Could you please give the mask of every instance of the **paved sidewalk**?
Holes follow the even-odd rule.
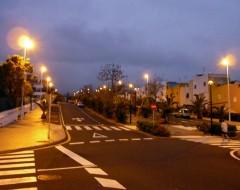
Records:
[[[67,138],[65,131],[61,125],[50,124],[50,128],[48,123],[43,123],[41,117],[42,111],[38,106],[36,109],[25,115],[22,120],[18,120],[5,126],[0,128],[0,153],[11,152],[11,151],[22,150],[29,148],[36,148],[57,143],[63,141]]]

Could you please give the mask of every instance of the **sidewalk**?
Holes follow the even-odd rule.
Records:
[[[49,123],[43,123],[40,117],[41,117],[42,111],[38,106],[36,109],[25,115],[22,120],[18,120],[5,126],[0,128],[0,137],[1,141],[0,148],[0,153],[10,152],[18,150],[19,151],[29,148],[36,148],[57,143],[57,142],[64,141],[67,137],[62,125],[51,124],[49,128]]]

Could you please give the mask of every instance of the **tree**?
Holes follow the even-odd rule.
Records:
[[[160,82],[162,82],[162,78],[159,76],[158,76],[155,74],[153,78],[153,81],[148,84],[148,95],[153,97],[155,100],[156,102],[157,96],[157,95],[160,89],[163,88],[163,84]]]
[[[32,87],[30,82],[33,71],[33,65],[27,60],[24,61],[22,56],[17,55],[13,55],[12,57],[8,56],[5,62],[1,63],[0,66],[0,79],[1,77],[0,84],[0,96],[7,97],[11,97],[18,98],[22,96],[22,92],[24,92],[24,95],[29,95],[33,92]]]
[[[195,114],[197,114],[197,119],[202,119],[202,112],[205,107],[206,104],[207,106],[207,101],[205,100],[205,96],[201,96],[196,94],[193,96],[196,98],[193,98],[192,103],[192,108]]]
[[[97,78],[102,82],[106,83],[110,86],[112,93],[114,93],[115,95],[116,89],[116,85],[119,80],[121,80],[127,76],[124,76],[123,72],[120,65],[110,64],[106,64],[105,66],[101,66],[101,68],[98,74],[98,76]]]
[[[169,96],[167,95],[165,100],[163,99],[162,98],[161,108],[163,112],[162,113],[162,117],[165,118],[166,122],[169,122],[170,118],[171,117],[169,117],[171,113],[172,113],[174,108],[173,109],[173,105],[177,103],[178,102],[174,102],[174,97],[176,96],[171,96],[173,95]]]

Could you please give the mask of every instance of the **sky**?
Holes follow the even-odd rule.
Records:
[[[90,84],[96,87],[102,84],[97,78],[101,66],[108,64],[118,64],[128,77],[128,82],[139,85],[144,84],[144,73],[149,73],[149,82],[156,75],[162,77],[165,81],[188,82],[195,74],[217,73],[222,74],[226,73],[226,67],[219,65],[219,60],[229,54],[233,54],[236,60],[234,65],[229,65],[229,73],[232,80],[240,80],[240,21],[239,0],[110,0],[9,0],[0,2],[0,62],[6,61],[6,56],[16,54],[23,55],[23,50],[13,44],[16,40],[16,36],[11,36],[14,30],[21,28],[35,41],[35,48],[27,50],[27,54],[34,66],[34,72],[40,76],[40,66],[45,65],[49,71],[43,74],[43,78],[50,76],[55,86],[60,93],[74,92],[80,89],[85,85]]]

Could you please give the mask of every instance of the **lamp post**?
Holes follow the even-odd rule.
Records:
[[[225,57],[222,61],[222,64],[225,65],[226,65],[227,71],[227,77],[228,91],[228,105],[229,117],[229,121],[231,121],[231,109],[230,94],[230,85],[229,70],[229,60],[226,58]]]
[[[23,63],[25,63],[26,59],[27,51],[28,48],[30,48],[34,47],[34,43],[33,42],[29,37],[25,36],[21,36],[20,39],[20,45],[23,47],[24,51],[23,59]],[[21,107],[20,118],[22,119],[24,115],[23,105],[24,91],[24,83],[23,81],[21,92]]]
[[[131,91],[131,90],[133,86],[132,84],[129,84],[130,94],[130,111],[129,109],[130,113],[130,125],[132,122],[132,115],[131,117],[132,111],[132,106],[131,108],[132,101],[131,94],[132,96]]]
[[[49,85],[50,80],[51,82],[51,78],[49,77],[46,78],[47,82],[47,92],[48,94]]]
[[[210,96],[210,112],[211,124],[210,129],[212,129],[213,120],[212,113],[212,89],[213,81],[211,80],[208,81]]]
[[[45,66],[42,66],[41,69],[41,82],[40,80],[41,84],[41,86],[40,93],[41,91],[40,97],[40,101],[41,99],[42,93],[43,85],[42,81],[43,73],[47,71],[45,70],[47,70]]]
[[[146,78],[147,84],[146,91],[147,96],[148,94],[148,82],[149,76],[150,75],[146,74],[145,73],[144,78]]]

